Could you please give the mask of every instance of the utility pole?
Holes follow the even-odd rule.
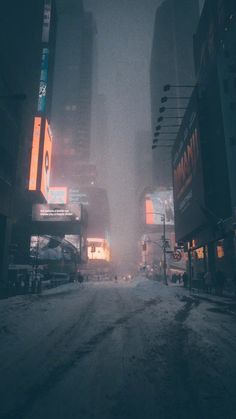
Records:
[[[168,285],[167,279],[167,275],[166,271],[167,267],[166,258],[166,249],[167,245],[166,234],[166,222],[165,215],[166,214],[157,212],[153,212],[151,213],[147,213],[147,215],[150,214],[159,215],[161,216],[161,220],[163,224],[163,232],[162,241],[163,259],[163,268],[164,284],[167,285]]]
[[[163,223],[163,266],[164,264],[163,268],[164,280],[165,285],[168,285],[167,278],[166,270],[167,266],[166,259],[166,227],[165,218],[165,214],[161,214],[161,219]]]

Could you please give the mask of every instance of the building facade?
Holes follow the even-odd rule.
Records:
[[[199,14],[199,7],[198,0],[165,0],[158,8],[156,12],[151,58],[150,71],[151,116],[152,132],[154,133],[161,104],[161,99],[164,95],[163,90],[163,86],[167,84],[178,85],[191,85],[195,84],[194,65],[192,43],[192,37],[195,31],[197,25]],[[170,187],[172,184],[170,149],[158,147],[153,152],[153,182],[159,187],[165,186]],[[189,96],[189,89],[176,89],[168,96]],[[177,99],[168,102],[168,106],[178,107],[185,105],[186,101],[181,102]],[[168,111],[164,117],[164,125],[170,125],[170,121],[174,124],[178,124],[179,120],[173,120],[165,119]],[[182,112],[172,111],[167,115],[176,116],[181,116]]]
[[[54,1],[41,0],[36,2],[31,2],[24,0],[22,2],[14,1],[10,3],[5,2],[2,6],[2,16],[0,28],[0,47],[2,59],[0,81],[1,89],[0,96],[1,131],[0,192],[0,213],[1,233],[0,246],[1,250],[0,275],[3,282],[6,280],[8,264],[11,258],[11,242],[15,253],[16,247],[21,248],[20,244],[24,243],[23,233],[25,220],[30,218],[30,209],[27,191],[28,190],[29,172],[34,118],[37,112],[39,93],[42,56],[42,47],[43,25],[48,23],[45,9],[51,4],[51,21],[55,24],[56,15],[55,14]],[[51,85],[51,74],[48,74],[48,85]],[[49,60],[53,59],[53,49],[51,49],[51,56]],[[51,42],[55,40],[52,35]],[[48,106],[48,113],[50,106],[50,100]]]
[[[208,0],[204,6],[197,31],[194,37],[194,50],[197,84],[187,108],[172,153],[172,162],[174,186],[175,219],[176,237],[178,241],[183,243],[189,254],[189,271],[193,280],[202,277],[205,272],[209,271],[213,274],[220,269],[224,272],[227,278],[232,279],[235,274],[235,187],[236,174],[234,162],[235,160],[235,111],[236,107],[235,82],[236,57],[235,52],[235,2],[223,0],[216,1]]]
[[[93,59],[93,54],[94,38],[96,31],[94,20],[92,14],[84,11],[82,0],[77,2],[71,0],[64,3],[59,10],[58,22],[56,58],[56,67],[54,84],[53,105],[53,130],[55,134],[55,146],[53,154],[53,180],[54,184],[59,185],[78,186],[81,178],[81,170],[84,170],[85,164],[89,164],[90,154],[92,101]]]

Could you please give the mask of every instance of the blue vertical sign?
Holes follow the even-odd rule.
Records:
[[[41,64],[40,83],[39,89],[38,104],[38,109],[37,107],[38,112],[44,113],[46,108],[46,94],[47,88],[48,74],[49,54],[49,49],[47,48],[43,48],[42,55]]]

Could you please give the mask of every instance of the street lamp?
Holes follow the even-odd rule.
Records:
[[[174,128],[174,127],[178,128],[182,125],[178,124],[173,124],[175,125],[164,125],[160,126],[160,125],[155,129],[157,129],[157,128],[160,130],[162,128]],[[159,129],[158,127],[159,127],[160,127]]]
[[[182,96],[183,97],[179,96],[177,96],[169,97],[165,96],[161,98],[161,103],[165,103],[169,100],[175,100],[177,99],[186,100],[190,99],[190,97]]]
[[[160,107],[159,110],[160,114],[161,113],[165,112],[165,110],[185,110],[188,108],[184,107]]]
[[[157,121],[158,121],[158,123],[162,122],[164,118],[165,119],[183,119],[183,116],[160,116]]]
[[[175,88],[193,88],[196,86],[194,85],[175,85],[167,84],[163,86],[163,91],[165,92],[169,91],[172,87]]]
[[[168,285],[167,279],[167,275],[166,271],[167,267],[166,260],[166,249],[167,245],[166,234],[166,224],[165,215],[164,213],[156,212],[151,212],[146,214],[147,215],[153,214],[155,215],[159,215],[161,216],[161,220],[163,224],[163,232],[162,241],[163,259],[163,265],[164,283],[166,285]]]

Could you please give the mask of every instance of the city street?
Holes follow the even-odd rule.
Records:
[[[138,276],[134,281],[103,282],[65,285],[44,292],[40,295],[19,296],[0,301],[0,373],[1,377],[0,392],[1,396],[0,419],[134,419],[234,419],[236,415],[236,313],[234,300],[223,298],[191,296],[183,287],[172,285],[168,286]]]

